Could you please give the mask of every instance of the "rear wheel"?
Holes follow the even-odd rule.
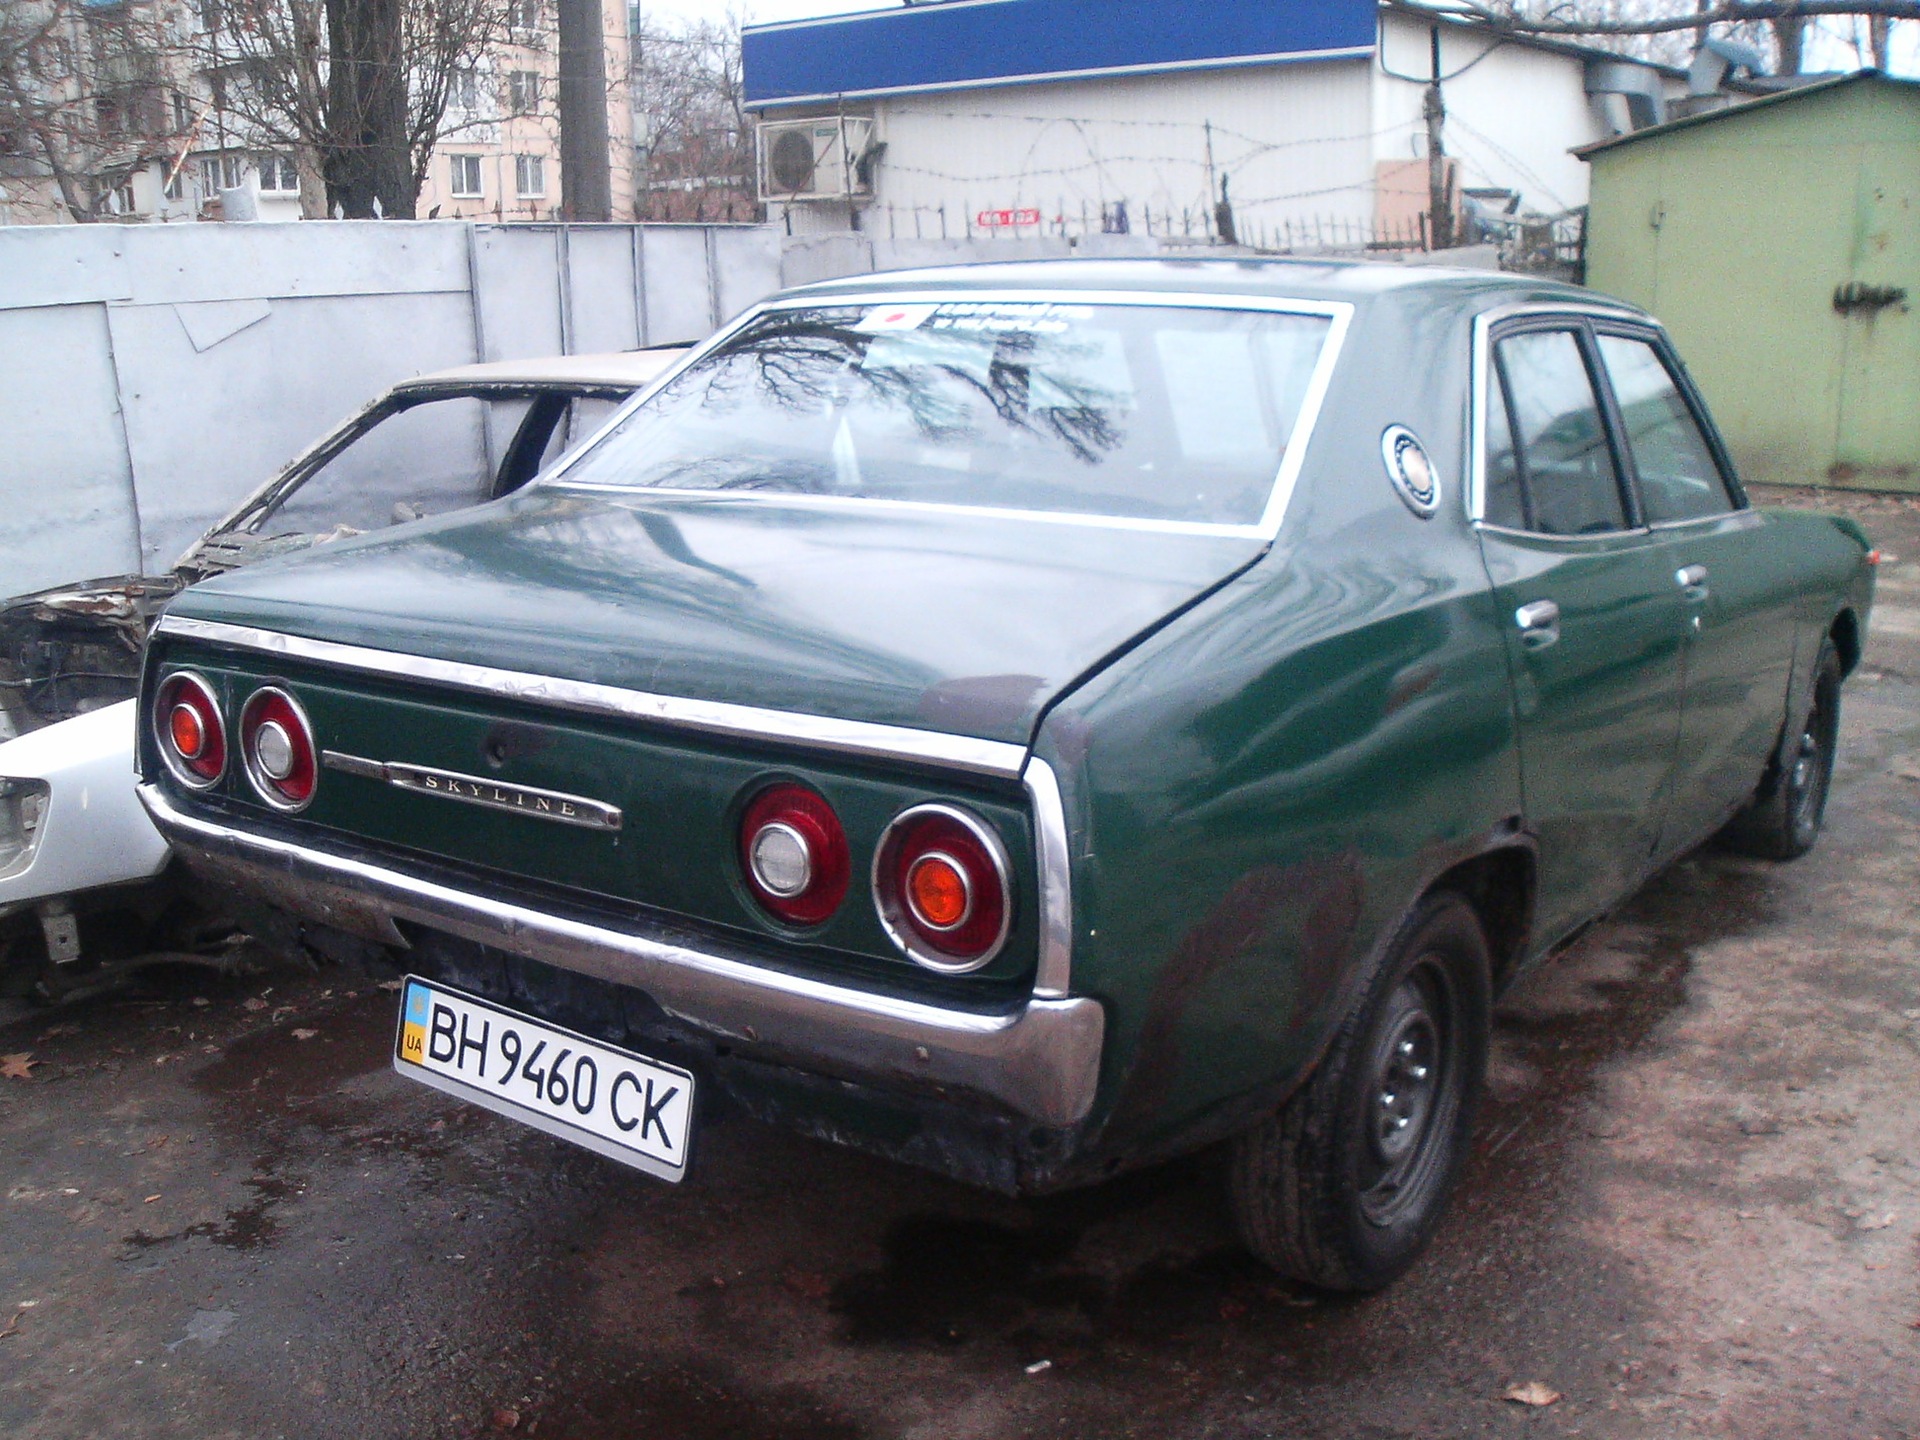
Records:
[[[1490,1011],[1489,959],[1483,931],[1469,903],[1443,892],[1425,899],[1407,920],[1311,1078],[1272,1117],[1235,1142],[1231,1196],[1243,1238],[1257,1256],[1283,1274],[1332,1291],[1365,1291],[1383,1287],[1406,1268],[1426,1244],[1440,1218],[1466,1152],[1485,1071]]]
[[[1779,756],[1744,809],[1737,814],[1722,833],[1723,841],[1738,852],[1768,859],[1787,861],[1809,852],[1820,834],[1830,785],[1838,733],[1842,674],[1838,656],[1830,641],[1824,642],[1816,660],[1813,689],[1807,712],[1796,733],[1790,731]]]

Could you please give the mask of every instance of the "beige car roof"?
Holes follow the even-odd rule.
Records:
[[[625,352],[543,357],[468,365],[415,376],[394,388],[404,388],[420,385],[455,385],[481,383],[584,384],[637,389],[655,378],[684,355],[688,346],[671,346]]]

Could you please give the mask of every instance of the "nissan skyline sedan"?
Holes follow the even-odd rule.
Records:
[[[779,294],[737,319],[561,466],[509,499],[208,580],[174,599],[152,637],[141,690],[140,794],[162,832],[194,866],[323,931],[389,947],[405,966],[393,1057],[399,1072],[671,1181],[686,1175],[712,1117],[730,1108],[1011,1193],[1047,1192],[1225,1141],[1244,1240],[1277,1271],[1328,1290],[1373,1290],[1405,1269],[1433,1233],[1468,1148],[1498,992],[1709,836],[1784,861],[1815,843],[1833,763],[1842,681],[1859,661],[1876,557],[1850,521],[1750,506],[1698,394],[1657,321],[1593,293],[1515,276],[1312,262],[1078,262],[992,265],[852,278]]]

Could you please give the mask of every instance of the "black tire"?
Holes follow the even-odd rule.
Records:
[[[1751,800],[1723,829],[1722,842],[1738,853],[1779,861],[1792,860],[1808,852],[1819,838],[1828,796],[1838,735],[1842,673],[1839,657],[1830,641],[1825,641],[1817,657],[1808,712],[1795,734],[1790,731]]]
[[[1466,1154],[1485,1073],[1491,1008],[1489,955],[1484,934],[1472,907],[1460,896],[1443,891],[1425,898],[1410,914],[1314,1072],[1277,1113],[1235,1142],[1231,1172],[1232,1204],[1243,1239],[1256,1256],[1281,1274],[1329,1291],[1367,1291],[1382,1288],[1406,1269],[1428,1242],[1442,1214]]]

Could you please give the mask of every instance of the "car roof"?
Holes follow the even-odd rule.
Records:
[[[1136,290],[1326,301],[1361,302],[1391,296],[1411,300],[1422,293],[1455,306],[1557,298],[1573,302],[1622,304],[1579,288],[1531,276],[1442,266],[1312,259],[1234,257],[1158,259],[1077,259],[995,262],[849,276],[783,292],[789,298],[879,293],[901,290]]]
[[[686,353],[687,346],[667,346],[632,351],[541,357],[467,365],[415,376],[399,383],[395,389],[474,385],[505,385],[520,384],[637,389],[657,377]]]

